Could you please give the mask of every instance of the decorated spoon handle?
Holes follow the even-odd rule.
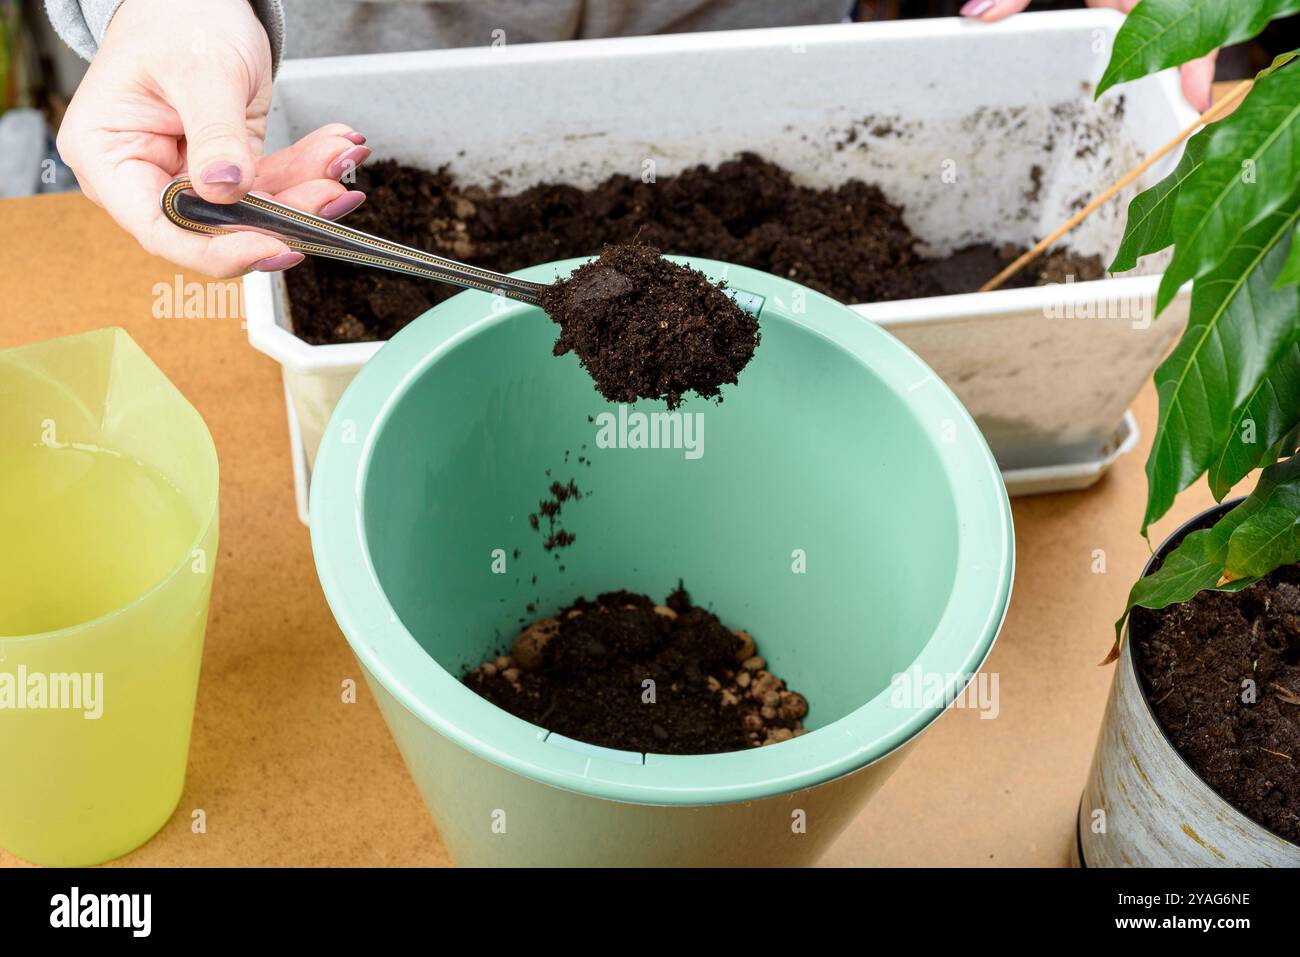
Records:
[[[261,230],[281,238],[290,248],[307,255],[325,257],[417,276],[537,304],[542,285],[405,246],[284,205],[253,193],[232,204],[209,203],[193,192],[191,180],[184,176],[169,183],[160,196],[161,209],[170,222],[186,230],[215,235],[241,228]]]

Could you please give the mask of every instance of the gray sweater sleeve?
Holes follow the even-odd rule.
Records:
[[[124,0],[45,0],[46,12],[56,33],[77,53],[87,60],[95,53],[112,17]],[[269,36],[274,70],[279,68],[284,45],[284,16],[280,0],[249,0]]]

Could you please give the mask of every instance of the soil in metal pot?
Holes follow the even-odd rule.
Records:
[[[613,176],[591,189],[547,182],[510,196],[458,183],[445,168],[434,172],[383,160],[358,169],[356,188],[367,191],[368,202],[346,218],[348,225],[410,245],[504,272],[550,261],[598,254],[605,245],[641,242],[671,253],[733,262],[783,276],[845,302],[869,302],[973,291],[1022,250],[980,244],[939,259],[926,259],[903,219],[903,208],[891,203],[878,187],[854,179],[834,188],[818,190],[796,184],[788,171],[749,152],[715,167],[697,166],[648,184],[630,176]],[[386,339],[423,312],[459,291],[448,285],[311,257],[286,273],[295,332],[308,343],[326,343]],[[1009,286],[1059,281],[1067,272],[1079,281],[1099,278],[1105,273],[1099,258],[1051,253],[1019,274]]]
[[[708,754],[781,743],[804,733],[802,722],[809,703],[770,672],[749,634],[729,629],[713,614],[694,605],[681,584],[660,606],[645,596],[622,591],[601,594],[594,602],[581,598],[554,616],[530,624],[515,639],[511,651],[466,672],[463,682],[482,697],[526,721],[573,739],[615,749],[666,754]]]
[[[722,385],[736,382],[739,373],[752,357],[759,340],[758,323],[702,273],[662,258],[658,249],[644,244],[606,246],[597,260],[579,267],[571,276],[545,289],[541,306],[562,329],[553,354],[575,352],[607,401],[629,403],[641,399],[663,399],[674,409],[688,391],[707,398],[718,396]]]
[[[1247,816],[1293,842],[1300,843],[1300,565],[1281,569],[1238,593],[1202,592],[1187,602],[1156,611],[1134,609],[1131,625],[1136,661],[1154,711],[1177,750],[1212,788]]]

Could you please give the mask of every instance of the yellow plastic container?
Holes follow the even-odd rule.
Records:
[[[182,791],[218,535],[218,464],[212,438],[198,413],[123,330],[108,329],[0,351],[0,745],[0,845],[26,860],[49,865],[85,865],[106,861],[137,848],[159,830],[175,809]]]

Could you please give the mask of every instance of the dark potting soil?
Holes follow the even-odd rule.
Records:
[[[529,625],[516,637],[510,652],[465,673],[464,684],[489,701],[531,723],[576,740],[622,750],[668,754],[707,754],[780,743],[804,733],[802,723],[809,704],[768,670],[749,634],[728,629],[712,613],[692,605],[689,594],[680,586],[659,606],[646,596],[622,591],[604,593],[593,602],[581,598],[554,616]]]
[[[1157,611],[1135,609],[1131,621],[1135,658],[1155,713],[1178,751],[1216,792],[1249,817],[1296,844],[1300,839],[1300,566],[1288,566],[1237,593],[1201,592],[1189,601]]]
[[[918,274],[917,287],[927,290],[916,295],[947,295],[974,292],[1023,253],[1025,249],[1012,244],[979,243],[963,247],[944,259],[927,260]],[[1000,288],[1023,288],[1035,285],[1066,282],[1068,276],[1074,281],[1086,281],[1101,278],[1104,268],[1098,256],[1083,256],[1066,248],[1045,253],[1005,282]]]
[[[749,152],[716,167],[698,166],[650,184],[620,174],[589,190],[558,183],[541,184],[509,197],[459,184],[447,170],[430,171],[383,160],[357,169],[357,188],[367,191],[369,201],[345,219],[348,225],[406,244],[505,272],[550,261],[598,254],[604,246],[638,241],[672,253],[729,261],[784,276],[845,302],[871,302],[976,290],[1011,258],[992,245],[972,247],[940,260],[922,257],[897,205],[891,204],[878,187],[854,180],[832,189],[817,190],[795,184],[789,172]],[[452,286],[311,257],[285,274],[296,333],[311,344],[386,339],[424,311],[459,291]],[[1104,270],[1097,256],[1063,261],[1077,280],[1100,278]],[[1049,256],[1026,269],[1011,286],[1053,281]]]
[[[562,329],[553,351],[556,356],[574,351],[604,397],[611,402],[631,403],[639,399],[665,399],[670,410],[678,405],[689,390],[707,399],[718,395],[723,384],[735,383],[739,373],[752,357],[759,340],[758,323],[702,273],[662,258],[658,249],[641,243],[604,247],[599,258],[578,268],[571,276],[545,289],[541,306]]]

